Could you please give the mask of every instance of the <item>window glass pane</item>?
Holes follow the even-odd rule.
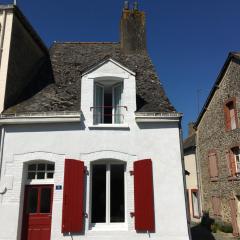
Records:
[[[45,172],[37,172],[37,179],[44,179],[45,177]]]
[[[47,172],[47,177],[48,179],[52,179],[54,175],[54,173],[52,172],[48,173]]]
[[[37,212],[38,196],[38,189],[36,188],[31,188],[33,189],[29,189],[28,193],[27,208],[27,212],[30,213],[35,213]]]
[[[51,188],[43,188],[41,191],[41,196],[40,209],[40,213],[50,213],[51,207]]]
[[[198,193],[197,192],[193,192],[192,194],[193,204],[193,209],[194,213],[192,214],[196,217],[199,217],[199,206],[198,197]]]
[[[92,215],[91,217],[92,223],[102,223],[106,222],[106,165],[93,165],[92,168]]]
[[[50,171],[54,171],[55,167],[54,164],[47,164],[47,170]]]
[[[124,194],[124,165],[111,165],[110,190],[110,198],[111,204],[110,202],[111,207],[110,214],[110,221],[113,222],[124,222],[125,218],[125,213]]]
[[[45,170],[45,164],[38,164],[38,170]]]
[[[31,171],[36,171],[36,164],[31,164],[28,166],[28,170]]]
[[[36,173],[34,172],[28,172],[28,178],[29,180],[34,179],[35,179],[35,177]]]

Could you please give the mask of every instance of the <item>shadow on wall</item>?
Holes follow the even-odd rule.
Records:
[[[212,235],[211,230],[211,226],[214,222],[214,220],[210,218],[208,213],[205,213],[202,218],[202,219],[201,223],[195,226],[191,227],[191,230],[192,240],[216,240],[214,236]]]

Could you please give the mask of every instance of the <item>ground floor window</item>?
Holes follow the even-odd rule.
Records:
[[[100,162],[98,163],[94,163],[91,168],[91,223],[95,224],[100,223],[104,223],[108,224],[113,223],[125,223],[125,164],[117,162]]]
[[[200,207],[199,200],[199,194],[197,189],[193,189],[192,192],[192,213],[194,218],[200,218],[200,209],[199,205]]]

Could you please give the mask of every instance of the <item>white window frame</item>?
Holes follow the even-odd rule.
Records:
[[[105,123],[104,122],[104,108],[105,104],[104,100],[105,92],[105,87],[104,82],[98,83],[100,82],[96,81],[94,83],[94,98],[93,122],[95,126],[103,124],[105,125],[109,125],[109,124]],[[102,117],[102,122],[98,123],[100,122],[95,123],[94,115],[96,111],[96,107],[100,107],[98,106],[96,106],[96,86],[100,87],[103,89],[102,104],[103,102]],[[115,84],[113,83],[112,87],[111,85],[112,93],[112,124],[111,122],[110,125],[114,125],[116,124],[115,121],[115,114],[116,110],[114,106],[115,106],[115,102],[114,89],[119,86],[121,86],[121,101],[120,99],[121,104],[120,104],[122,107],[123,97],[123,81],[119,81]],[[122,116],[120,116],[120,123],[119,123],[116,125],[123,124],[124,124],[124,117],[121,119]],[[121,108],[120,110],[121,114],[123,110]]]
[[[100,107],[96,105],[96,101],[97,97],[96,94],[97,90],[96,90],[97,88],[95,87],[101,87],[103,91],[102,100],[103,107],[102,105],[103,108],[104,106],[104,93],[105,95],[104,85],[97,82],[95,82],[94,85],[94,108],[95,106],[93,113],[93,118],[94,116],[94,115],[97,110],[97,109],[95,108]],[[104,108],[100,111],[102,111],[101,122],[95,123],[93,123],[97,125],[100,124],[104,124]]]
[[[55,164],[56,163],[47,161],[41,160],[37,160],[33,162],[28,162],[26,165],[26,184],[31,185],[39,185],[48,184],[52,184],[54,183],[55,169]],[[39,172],[43,172],[43,170],[39,170],[38,172],[37,166],[40,164],[44,164],[45,166],[44,175],[44,179],[37,179],[37,173]],[[31,172],[35,172],[35,179],[28,179],[28,173]],[[36,165],[36,170],[34,171],[28,170],[29,165]],[[47,170],[47,164],[50,164],[54,165],[54,170]],[[53,173],[53,178],[47,178],[47,173]]]
[[[117,111],[117,108],[115,108],[115,89],[120,86],[121,88],[120,106],[122,106],[123,89],[123,83],[121,82],[122,83],[118,83],[112,86],[112,103],[113,107],[112,112],[112,123],[115,124],[116,124],[115,121],[115,115]],[[119,125],[120,124],[124,123],[124,119],[125,118],[121,119],[122,115],[121,112],[122,114],[122,110],[120,107],[120,115],[119,117],[120,121]]]
[[[127,223],[127,190],[126,171],[127,167],[125,162],[121,161],[113,160],[100,160],[92,163],[90,169],[91,169],[90,174],[90,191],[89,218],[89,230],[96,231],[107,231],[122,230],[127,231],[128,228]],[[106,164],[106,222],[104,223],[92,223],[91,219],[92,213],[91,215],[92,197],[92,166],[95,165],[100,165],[102,164]],[[111,223],[110,220],[110,208],[111,210],[110,201],[110,165],[124,165],[124,222],[116,223]]]

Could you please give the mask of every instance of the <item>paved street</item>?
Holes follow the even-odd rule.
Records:
[[[206,228],[200,225],[198,225],[191,227],[192,239],[193,240],[235,240],[240,238],[235,238],[231,235],[233,234],[219,233],[212,233]]]

